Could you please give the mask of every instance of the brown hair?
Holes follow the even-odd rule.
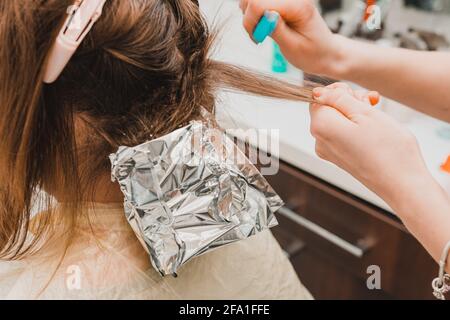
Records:
[[[17,259],[32,251],[43,234],[50,233],[48,219],[40,219],[38,225],[33,227],[34,239],[28,243],[33,207],[39,204],[38,190],[45,190],[50,193],[57,188],[65,197],[60,200],[71,204],[72,213],[65,212],[65,217],[73,222],[76,217],[78,203],[89,198],[97,177],[109,171],[108,155],[122,145],[135,145],[172,131],[192,120],[201,118],[201,107],[214,113],[216,93],[221,87],[276,98],[304,101],[310,101],[310,90],[211,59],[209,53],[214,38],[201,15],[197,2],[193,0],[111,0],[106,3],[103,15],[86,38],[60,77],[54,84],[44,85],[42,81],[46,57],[73,0],[15,0],[0,2],[0,107],[2,115],[0,121],[0,258]],[[82,144],[75,132],[75,121],[81,121],[86,133]],[[48,195],[40,204],[45,208],[51,204],[52,198]]]

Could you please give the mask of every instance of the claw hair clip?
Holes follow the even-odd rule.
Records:
[[[80,45],[95,23],[100,18],[104,4],[108,0],[76,0],[74,4],[68,8],[68,16],[51,49],[47,59],[44,78],[43,82],[49,84],[56,81]]]

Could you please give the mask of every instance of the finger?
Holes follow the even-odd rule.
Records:
[[[375,106],[379,103],[380,99],[380,95],[378,92],[372,91],[366,92],[368,91],[362,90],[357,90],[359,91],[355,91],[354,94],[355,98],[356,98],[362,102],[370,104],[371,106]]]
[[[242,3],[244,10],[244,20],[243,25],[250,37],[253,39],[253,33],[257,25],[261,19],[267,9],[262,3],[261,1],[248,0],[244,0]]]
[[[356,98],[362,102],[370,103],[373,107],[374,106],[378,104],[380,99],[380,95],[379,93],[375,91],[357,90],[356,91],[351,88],[347,83],[340,82],[336,82],[326,87],[326,88],[331,89],[342,89],[346,90]]]
[[[311,128],[310,126],[311,133],[316,139],[325,140],[329,140],[346,135],[354,124],[345,117],[344,115],[334,108],[327,106],[315,104],[310,105],[311,124]]]
[[[284,20],[280,17],[276,27],[274,31],[271,36],[281,47],[290,46],[297,40],[298,34],[289,27],[287,25]],[[246,10],[244,16],[244,28],[253,40],[253,35],[254,31],[262,16],[258,13],[253,10]]]
[[[340,89],[316,88],[314,91],[314,97],[317,102],[323,105],[327,105],[333,107],[339,111],[348,118],[351,118],[353,115],[365,112],[369,106],[355,98],[352,94],[349,94],[346,90]]]
[[[330,106],[318,104],[311,104],[309,109],[311,117],[312,122],[316,121],[317,120],[327,120],[325,121],[318,121],[321,122],[332,121],[337,123],[341,123],[348,122],[348,119],[341,113],[335,108]],[[321,118],[324,117],[323,119]]]
[[[350,92],[354,92],[353,91],[350,86],[346,83],[342,82],[336,82],[332,84],[327,86],[326,88],[333,89],[342,89],[346,90]]]
[[[359,90],[354,92],[354,97],[360,101],[367,104],[372,106],[376,106],[377,105],[379,101],[379,96],[376,92],[377,96],[372,96],[372,93],[365,90]]]
[[[248,0],[240,0],[239,6],[243,14],[245,14],[246,9],[248,5]]]
[[[281,17],[276,28],[271,36],[280,46],[282,48],[288,48],[290,47],[298,41],[298,33],[291,29]]]
[[[371,91],[367,94],[369,102],[373,106],[375,106],[379,104],[381,97],[379,93],[375,91]]]
[[[339,141],[339,143],[336,142],[330,143],[326,141],[316,140],[315,151],[318,156],[322,159],[326,161],[330,162],[342,168],[344,168],[341,161],[342,155],[342,148],[341,146],[343,141]]]
[[[327,144],[320,140],[316,140],[315,148],[315,152],[318,157],[324,160],[329,161],[329,149],[327,148]]]
[[[379,93],[375,91],[357,90],[353,90],[349,84],[341,82],[336,82],[326,87],[326,88],[333,89],[341,89],[345,90],[350,94],[354,96],[354,97],[362,102],[368,103],[372,105],[373,106],[377,105],[379,103],[380,97]]]
[[[284,20],[285,26],[290,25],[301,25],[301,23],[306,22],[312,17],[316,9],[310,0],[298,0],[294,1],[286,0],[280,0],[276,1],[270,0],[247,0],[241,4],[245,6],[244,27],[251,37],[254,31],[265,11],[277,11],[280,15],[280,21]],[[274,36],[280,35],[280,26],[283,23],[279,23],[274,33]],[[282,26],[281,30],[286,30]]]
[[[252,6],[250,1],[250,3],[248,3],[244,10],[244,16],[243,25],[245,29],[251,38],[253,39],[253,34],[256,27],[259,22],[265,11],[264,9],[260,9],[259,7]]]
[[[368,96],[368,92],[365,90],[357,90],[353,92],[353,96],[357,99],[362,102],[369,103]]]

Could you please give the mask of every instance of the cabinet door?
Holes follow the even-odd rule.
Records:
[[[431,281],[436,276],[437,265],[422,247],[407,231],[397,218],[390,214],[320,180],[286,164],[281,164],[280,172],[276,176],[266,177],[287,204],[277,214],[281,226],[274,229],[274,234],[291,257],[291,261],[298,272],[301,279],[317,299],[377,299],[381,298],[408,299],[432,299]],[[370,290],[367,285],[368,278],[379,269],[381,289]],[[376,280],[369,283],[376,285]]]

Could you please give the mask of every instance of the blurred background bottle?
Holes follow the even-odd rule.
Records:
[[[272,67],[272,71],[276,73],[286,73],[288,68],[288,63],[286,59],[283,55],[279,46],[274,40],[273,42],[273,52]]]

